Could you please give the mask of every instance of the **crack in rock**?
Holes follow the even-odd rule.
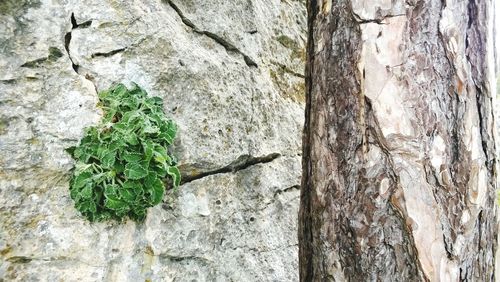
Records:
[[[49,55],[45,57],[40,58],[23,63],[20,67],[31,68],[35,68],[44,63],[49,62],[54,62],[56,61],[63,56],[63,54],[61,50],[56,47],[49,47],[48,52],[49,50]]]
[[[288,187],[284,189],[275,191],[273,195],[274,199],[277,195],[289,192],[295,190],[300,190],[300,185],[295,185]]]
[[[28,263],[32,261],[34,259],[26,256],[13,256],[11,257],[6,258],[6,262],[7,261],[11,263]]]
[[[128,46],[120,48],[115,49],[107,52],[98,52],[91,54],[91,57],[92,59],[98,57],[110,57],[116,54],[124,52],[132,48],[134,48],[138,46],[147,39],[147,36],[146,36],[133,43]]]
[[[231,249],[234,250],[243,249],[247,251],[259,253],[259,254],[269,252],[273,252],[279,250],[295,247],[299,246],[298,245],[298,243],[292,243],[294,244],[289,244],[285,245],[277,246],[273,248],[264,248],[260,249],[255,247],[241,246],[235,246]]]
[[[257,209],[250,209],[244,210],[242,211],[247,211],[260,212],[265,210],[277,202],[277,196],[297,190],[300,190],[300,185],[294,185],[284,189],[275,191],[273,194],[273,198],[271,198],[269,202],[264,205],[264,206]],[[297,199],[300,195],[297,195],[297,196],[285,202],[279,202],[282,204],[287,204]]]
[[[15,81],[19,79],[17,78],[11,78],[9,79],[0,79],[0,83],[7,84],[14,84],[17,82]]]
[[[207,36],[222,46],[227,50],[225,51],[236,53],[242,55],[245,62],[249,67],[258,67],[257,63],[244,53],[235,46],[223,38],[216,34],[209,31],[203,30],[199,28],[190,20],[186,17],[177,5],[170,0],[163,0],[173,8],[173,9],[179,16],[184,24],[192,29],[196,33]]]
[[[295,76],[299,78],[305,79],[305,75],[301,73],[296,72],[294,71],[284,64],[281,63],[273,60],[271,60],[271,64],[272,64],[278,67],[284,72],[293,76]]]
[[[198,256],[193,255],[183,256],[174,255],[166,254],[161,254],[157,255],[154,255],[162,259],[165,259],[170,261],[171,262],[180,262],[193,260],[198,261],[202,263],[212,263],[212,261],[206,258]]]
[[[62,256],[40,257],[33,257],[25,256],[19,255],[21,256],[12,256],[5,259],[5,261],[6,261],[13,264],[27,264],[33,262],[53,262],[58,261],[77,262],[93,267],[99,268],[103,266],[101,266],[92,264],[83,260],[66,256]]]
[[[253,157],[249,155],[243,155],[231,163],[223,167],[217,169],[206,171],[200,172],[195,174],[187,175],[182,175],[182,181],[181,185],[212,175],[226,173],[234,173],[238,171],[242,170],[254,165],[264,163],[268,163],[272,161],[281,156],[281,154],[277,153],[273,153],[268,155],[260,157]]]
[[[72,64],[72,67],[76,74],[77,74],[81,76],[92,83],[97,94],[98,92],[97,86],[93,78],[89,73],[85,74],[85,75],[80,72],[81,68],[74,60],[71,55],[70,49],[70,45],[72,37],[72,31],[76,29],[82,28],[86,28],[90,26],[92,22],[91,20],[78,24],[74,15],[74,13],[71,13],[70,21],[72,26],[70,31],[65,34],[64,40],[64,44],[66,52]]]
[[[91,56],[91,58],[100,57],[109,57],[121,52],[125,51],[128,48],[121,48],[106,52],[101,52],[93,53]]]

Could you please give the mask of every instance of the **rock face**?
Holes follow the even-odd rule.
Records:
[[[304,170],[299,219],[299,249],[301,281],[317,281],[325,277],[338,281],[499,281],[493,275],[499,225],[497,198],[497,161],[493,113],[495,102],[493,19],[494,0],[430,0],[424,1],[353,0],[349,1],[308,1],[309,31],[308,56],[307,93],[304,145]]]
[[[0,280],[11,281],[294,281],[298,279],[296,227],[300,177],[300,143],[303,120],[303,76],[306,21],[305,0],[237,0],[233,1],[155,0],[142,1],[6,0],[0,3]],[[115,83],[132,81],[164,100],[166,113],[176,121],[180,130],[173,152],[179,159],[184,181],[178,191],[167,195],[164,204],[150,209],[146,220],[143,224],[107,222],[90,224],[77,213],[69,196],[68,181],[73,162],[63,149],[78,143],[85,127],[96,123],[100,118],[96,93]]]

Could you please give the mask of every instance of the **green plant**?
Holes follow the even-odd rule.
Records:
[[[172,144],[176,134],[177,126],[164,116],[162,99],[158,97],[147,97],[147,93],[136,84],[129,90],[123,84],[119,84],[98,94],[100,101],[98,105],[102,109],[104,114],[101,121],[98,125],[86,129],[79,146],[66,149],[76,161],[74,171],[70,183],[70,196],[74,200],[76,209],[91,221],[98,221],[110,219],[122,219],[127,216],[135,221],[141,221],[146,217],[147,208],[162,202],[165,190],[164,178],[168,176],[172,179],[173,186],[177,187],[180,183],[180,173],[176,165],[176,159],[168,153],[166,147]]]

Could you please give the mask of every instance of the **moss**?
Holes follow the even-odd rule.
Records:
[[[7,247],[3,249],[0,250],[0,256],[5,256],[11,252],[12,250],[12,246],[11,248],[8,244]]]
[[[100,24],[96,27],[100,29],[102,28],[103,29],[115,26],[116,24],[112,22],[105,22]]]
[[[296,101],[301,103],[305,103],[305,91],[306,91],[305,87],[305,83],[297,83],[295,84],[294,84],[292,93],[291,95],[295,102]]]
[[[41,143],[41,142],[38,138],[34,137],[29,139],[25,142],[31,146],[40,145]]]
[[[144,252],[144,259],[141,271],[143,273],[147,273],[151,271],[151,268],[153,264],[154,257],[154,253],[153,249],[149,246],[147,246]],[[151,279],[147,277],[145,281],[151,281]]]
[[[276,40],[282,45],[288,49],[292,51],[290,57],[293,61],[293,59],[298,59],[302,61],[303,62],[305,62],[306,56],[306,54],[305,47],[302,47],[301,45],[291,38],[285,35],[281,35],[276,38]]]
[[[276,38],[278,42],[280,42],[283,46],[287,48],[292,49],[297,47],[297,45],[295,41],[289,37],[285,35],[281,35]]]
[[[274,83],[278,88],[280,90],[280,94],[284,97],[292,100],[297,103],[305,103],[305,85],[303,79],[295,83],[290,83],[286,77],[286,72],[282,68],[278,68],[277,71],[270,69],[269,73],[271,78]]]
[[[26,62],[27,63],[22,64],[21,67],[31,68],[35,68],[42,64],[42,63],[49,62],[54,62],[58,60],[59,58],[63,56],[63,54],[61,50],[55,47],[49,47],[49,50],[48,48],[49,53],[48,57],[45,57]]]
[[[2,135],[6,133],[8,125],[9,125],[8,121],[4,119],[0,119],[0,135]]]
[[[305,47],[301,47],[303,48],[300,48],[292,50],[291,58],[293,59],[295,58],[300,60],[305,63],[306,61],[306,52]]]
[[[285,65],[278,62],[270,62],[278,67],[270,70],[270,76],[274,83],[280,90],[283,96],[291,99],[296,102],[301,103],[305,103],[305,88],[303,74],[297,72]],[[297,60],[301,61],[301,66],[306,60],[306,54],[305,47],[295,40],[288,36],[284,35],[276,36],[276,39],[281,45],[290,50],[290,61],[293,61],[293,65],[297,65]]]
[[[26,222],[25,227],[25,228],[32,229],[34,229],[33,230],[37,228],[39,223],[44,219],[45,219],[45,215],[38,215],[31,218]]]
[[[32,68],[34,68],[46,61],[47,61],[47,58],[43,57],[45,58],[34,59],[36,60],[29,61],[21,65],[21,67]]]
[[[63,54],[61,50],[55,47],[49,47],[49,53],[48,60],[51,61],[56,61],[63,56]]]

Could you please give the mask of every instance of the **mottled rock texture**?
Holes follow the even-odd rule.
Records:
[[[296,226],[300,177],[300,138],[303,121],[303,76],[306,21],[305,1],[285,0],[237,0],[233,1],[153,0],[140,1],[112,0],[101,1],[51,0],[8,0],[0,2],[0,280],[9,281],[293,281],[298,279]],[[63,149],[77,143],[86,127],[96,123],[100,117],[96,93],[118,82],[129,83],[135,81],[152,95],[164,98],[166,113],[178,123],[180,130],[173,152],[179,159],[184,181],[177,194],[168,193],[164,204],[151,209],[144,224],[107,222],[90,224],[77,213],[69,196],[68,181],[73,162]]]

